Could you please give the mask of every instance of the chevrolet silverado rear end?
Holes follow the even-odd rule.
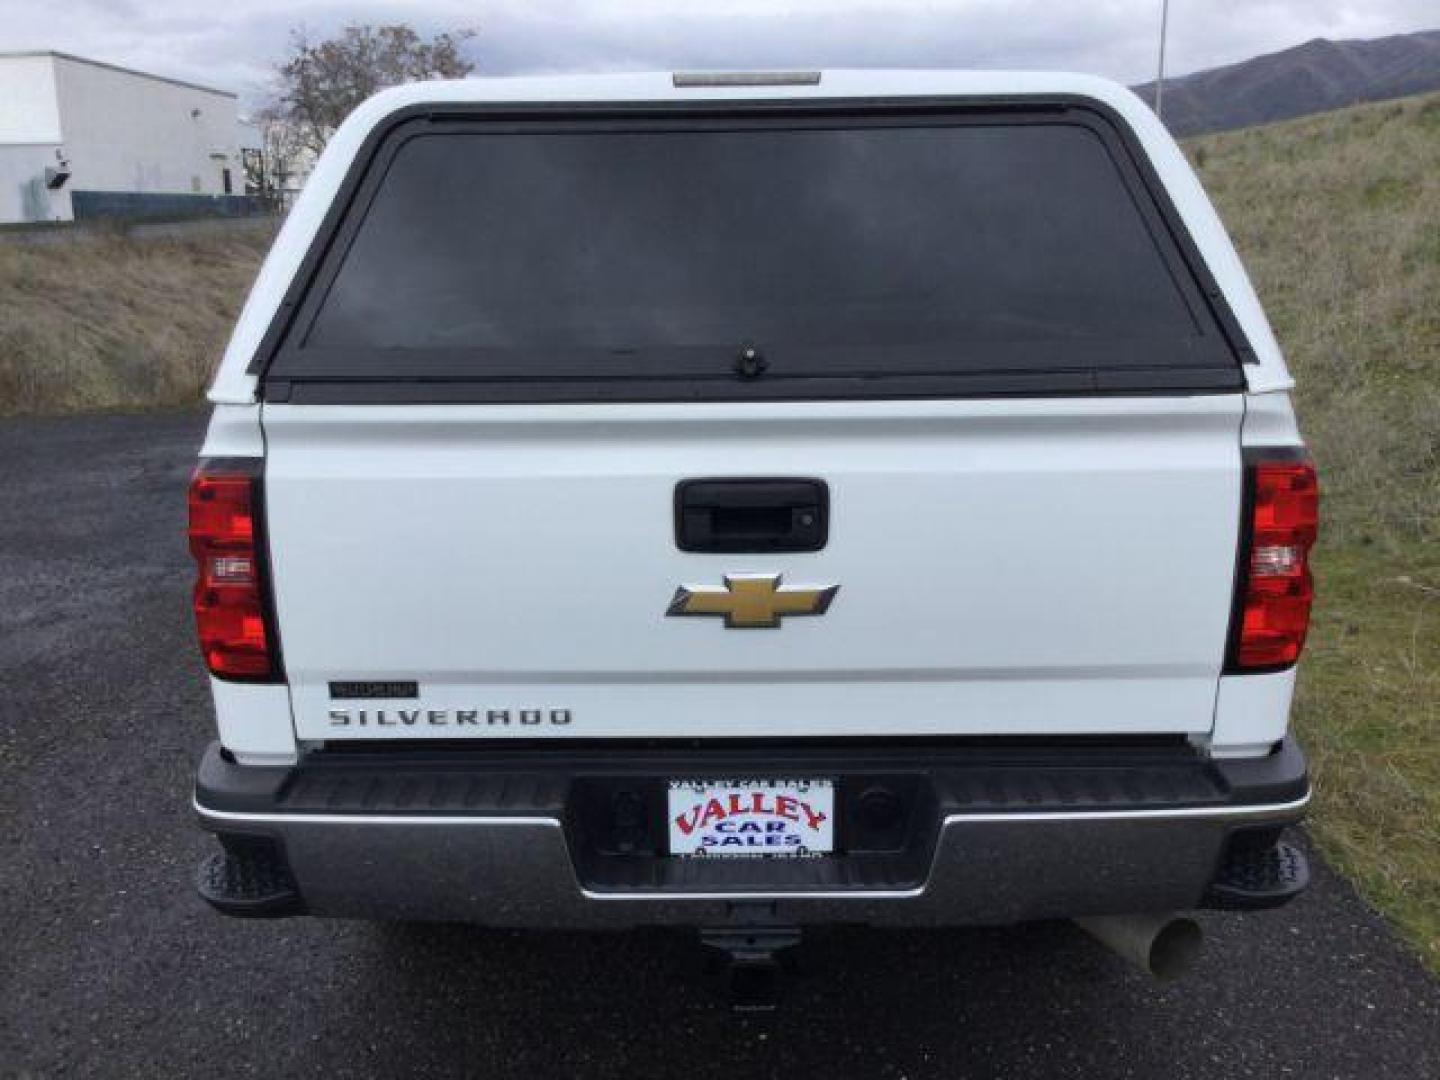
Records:
[[[283,228],[248,301],[211,394],[216,409],[190,495],[197,615],[221,736],[200,765],[195,805],[223,848],[201,868],[201,894],[226,912],[462,920],[501,926],[785,928],[814,923],[987,924],[1051,917],[1106,918],[1284,902],[1305,884],[1303,858],[1279,838],[1309,798],[1303,758],[1286,730],[1295,666],[1308,623],[1317,489],[1289,404],[1289,376],[1241,265],[1183,155],[1130,93],[1094,78],[1031,74],[827,72],[822,75],[493,79],[405,87],[370,100],[340,129]]]

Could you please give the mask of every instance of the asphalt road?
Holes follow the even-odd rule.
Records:
[[[194,415],[0,422],[0,974],[0,1076],[379,1075],[922,1077],[1440,1077],[1440,988],[1347,885],[1320,866],[1313,891],[1284,911],[1252,916],[1205,916],[1208,952],[1188,980],[1165,987],[1133,972],[1068,924],[946,933],[833,931],[807,943],[782,1013],[767,1021],[732,1018],[683,934],[605,936],[504,934],[460,927],[404,928],[312,920],[248,923],[222,919],[193,898],[190,875],[210,842],[193,827],[188,802],[192,765],[210,736],[209,706],[188,623],[182,489],[204,421]]]

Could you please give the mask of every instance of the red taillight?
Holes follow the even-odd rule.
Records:
[[[270,681],[278,675],[266,598],[263,558],[263,543],[257,519],[259,463],[246,460],[203,462],[193,475],[189,491],[189,544],[198,569],[193,601],[202,653],[211,672],[218,677],[254,681]]]
[[[1318,530],[1318,487],[1314,464],[1306,457],[1292,454],[1272,457],[1263,453],[1249,461],[1250,511],[1245,547],[1248,554],[1238,585],[1241,590],[1231,668],[1240,671],[1272,670],[1289,666],[1298,659],[1308,630],[1313,593],[1309,554]]]

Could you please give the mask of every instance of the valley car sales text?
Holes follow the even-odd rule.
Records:
[[[800,833],[792,830],[791,825],[802,825],[814,833],[828,816],[805,801],[788,795],[772,796],[760,791],[746,794],[731,793],[724,798],[712,797],[702,803],[697,803],[675,817],[674,824],[684,836],[689,836],[697,830],[711,830],[700,837],[700,849],[721,847],[754,849],[803,847],[804,839]]]

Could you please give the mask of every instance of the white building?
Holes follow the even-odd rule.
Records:
[[[54,52],[0,53],[0,222],[67,220],[108,216],[169,216],[243,212],[247,207],[235,94]]]

